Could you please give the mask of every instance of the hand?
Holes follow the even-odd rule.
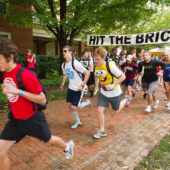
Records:
[[[78,91],[82,91],[84,87],[81,85],[78,87]]]
[[[140,72],[140,75],[143,76],[144,74],[144,72]]]
[[[64,90],[64,85],[62,83],[60,86],[61,91],[62,90]]]
[[[22,90],[15,88],[17,87],[6,85],[2,85],[2,90],[3,94],[8,94],[6,93],[11,94],[19,95],[21,91]]]
[[[161,72],[157,72],[156,74],[157,76],[161,76]]]
[[[110,91],[113,90],[114,86],[114,84],[108,84],[110,85],[105,85],[106,91]]]
[[[95,96],[99,90],[98,86],[97,88],[96,86],[94,93]]]

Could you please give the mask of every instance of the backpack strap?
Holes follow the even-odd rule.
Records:
[[[81,72],[77,71],[74,65],[75,58],[73,56],[72,58],[72,65],[73,69],[77,72],[82,81],[83,81],[83,76]]]
[[[109,64],[109,60],[106,60],[106,67],[109,73],[110,74],[112,75],[110,76],[117,78],[111,71],[110,68]]]
[[[24,71],[25,68],[21,67],[22,68],[19,68],[17,75],[17,81],[19,88],[20,89],[25,90],[22,80],[21,76],[23,71]]]
[[[3,78],[4,72],[0,72],[0,83],[3,83]]]
[[[24,83],[23,85],[22,78],[21,79],[22,72],[27,68],[20,67],[22,68],[19,68],[17,75],[17,81],[19,88],[20,89],[25,90]],[[33,105],[33,111],[35,111],[36,110],[35,105],[34,103],[30,101]]]

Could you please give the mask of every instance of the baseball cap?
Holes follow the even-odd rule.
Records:
[[[127,60],[132,61],[133,57],[132,55],[128,55],[126,59]]]

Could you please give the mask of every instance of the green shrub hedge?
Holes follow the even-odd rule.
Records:
[[[2,91],[1,85],[3,84],[0,84],[0,103],[7,103],[8,101],[6,95],[3,94]]]
[[[60,69],[60,60],[59,56],[53,56],[41,55],[37,55],[36,58],[36,71],[38,75],[39,78],[45,78],[45,74],[48,72],[52,72],[52,70],[56,70],[58,73]],[[18,58],[20,64],[24,67],[26,67],[25,54],[21,53],[19,53]]]

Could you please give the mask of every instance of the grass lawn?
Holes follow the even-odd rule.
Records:
[[[170,135],[166,135],[160,142],[159,145],[154,148],[145,159],[141,161],[141,163],[134,169],[137,170],[170,170]]]

